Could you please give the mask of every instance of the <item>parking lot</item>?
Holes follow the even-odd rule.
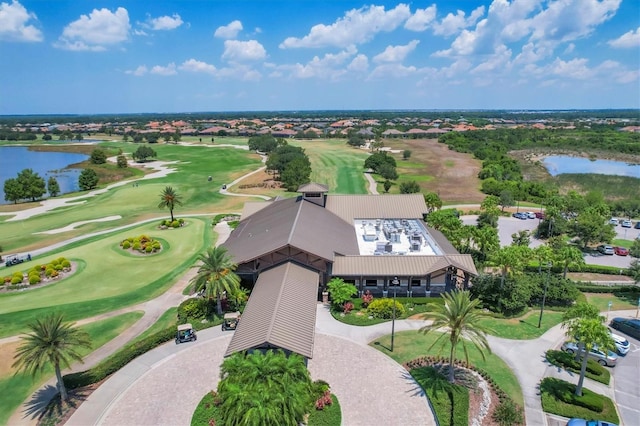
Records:
[[[521,230],[527,230],[535,234],[535,231],[541,219],[520,219],[512,217],[500,217],[498,221],[498,230],[501,246],[511,245],[512,241],[511,235]],[[630,256],[603,255],[594,250],[592,254],[585,254],[585,263],[590,264],[612,266],[620,268],[628,268],[634,259]],[[630,228],[624,228],[619,225],[615,227],[617,235],[616,238],[621,239],[633,240],[640,235],[640,229]],[[477,221],[477,215],[460,216],[463,223],[467,225],[475,225]],[[532,235],[530,247],[534,248],[546,242],[543,240],[538,240]]]

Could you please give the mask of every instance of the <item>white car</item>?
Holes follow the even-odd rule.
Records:
[[[628,352],[630,348],[630,344],[628,340],[622,336],[616,334],[609,330],[611,336],[614,341],[617,352],[621,355],[626,355]]]
[[[616,226],[619,224],[619,220],[616,218],[612,218],[609,220],[609,224]]]
[[[621,222],[621,226],[625,228],[630,228],[632,227],[632,223],[631,220],[624,220]]]
[[[533,212],[526,212],[527,218],[531,219],[535,219],[536,217],[535,213]]]

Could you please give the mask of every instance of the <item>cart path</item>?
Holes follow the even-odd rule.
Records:
[[[162,314],[170,308],[177,306],[188,297],[182,294],[183,290],[188,286],[191,279],[197,272],[196,268],[191,268],[172,286],[163,294],[156,298],[145,302],[78,321],[76,325],[86,324],[134,311],[144,311],[143,316],[134,324],[122,333],[84,358],[84,363],[74,363],[70,369],[64,370],[63,374],[87,370],[114,353],[154,324]],[[13,425],[36,425],[39,412],[57,393],[55,376],[53,377],[27,398],[9,419],[8,424]],[[220,222],[214,228],[218,235],[216,245],[222,244],[229,236],[231,229],[226,222]],[[18,340],[20,336],[11,336],[13,337],[0,340],[0,344],[10,341]]]
[[[369,193],[375,195],[379,195],[379,193],[377,190],[377,183],[373,177],[371,173],[365,172],[364,175],[369,185],[368,189]]]

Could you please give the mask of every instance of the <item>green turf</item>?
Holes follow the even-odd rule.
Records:
[[[395,334],[394,345],[394,352],[389,351],[391,335],[384,336],[369,343],[372,347],[379,350],[400,363],[404,363],[422,356],[433,355],[448,356],[449,350],[448,340],[444,339],[444,346],[437,345],[431,350],[427,350],[437,337],[437,333],[425,335],[415,331],[403,331]],[[469,343],[468,348],[470,363],[490,374],[496,383],[522,407],[524,403],[522,391],[515,375],[503,360],[494,354],[485,353],[486,360],[482,360],[481,353]],[[465,359],[461,344],[456,349],[456,359]]]
[[[611,311],[622,310],[628,310],[637,308],[638,305],[627,300],[623,298],[610,293],[584,293],[588,303],[592,304],[598,307],[601,312],[605,312],[609,310],[609,302],[613,303],[610,309]]]
[[[480,320],[480,324],[486,327],[490,330],[490,334],[497,337],[520,340],[525,340],[538,338],[551,328],[561,322],[563,312],[544,310],[542,321],[540,329],[537,327],[539,319],[539,310],[531,310],[525,315],[516,318],[506,319],[487,317]]]
[[[153,325],[131,341],[133,342],[141,340],[148,336],[157,332],[165,329],[169,327],[177,325],[177,307],[172,307],[163,313]]]
[[[207,220],[199,218],[187,218],[187,226],[173,230],[158,230],[155,222],[97,238],[93,242],[85,244],[5,269],[3,273],[7,275],[17,270],[26,271],[35,264],[44,264],[50,259],[61,255],[80,265],[78,272],[54,284],[29,291],[0,294],[0,337],[14,334],[24,329],[24,325],[38,315],[57,310],[63,311],[69,320],[77,320],[124,307],[156,297],[174,283],[177,278],[193,265],[198,254],[211,243],[211,232],[204,232],[209,229]],[[160,236],[168,242],[169,248],[151,256],[126,256],[118,246],[119,242],[129,236],[136,236],[144,233],[153,237]]]
[[[2,403],[0,406],[0,424],[7,424],[9,418],[22,402],[43,383],[47,381],[54,376],[53,368],[51,367],[46,369],[43,373],[38,374],[34,377],[20,373],[21,374],[0,377],[0,392]],[[79,352],[84,356],[116,337],[142,317],[143,312],[139,311],[124,314],[78,327],[88,332],[91,339],[92,345],[91,349],[80,348]]]

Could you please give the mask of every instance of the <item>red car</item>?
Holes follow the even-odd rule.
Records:
[[[614,247],[614,253],[617,255],[621,256],[625,256],[629,255],[629,252],[627,248],[621,247]]]
[[[545,213],[543,212],[535,212],[535,217],[539,219],[545,219]]]

